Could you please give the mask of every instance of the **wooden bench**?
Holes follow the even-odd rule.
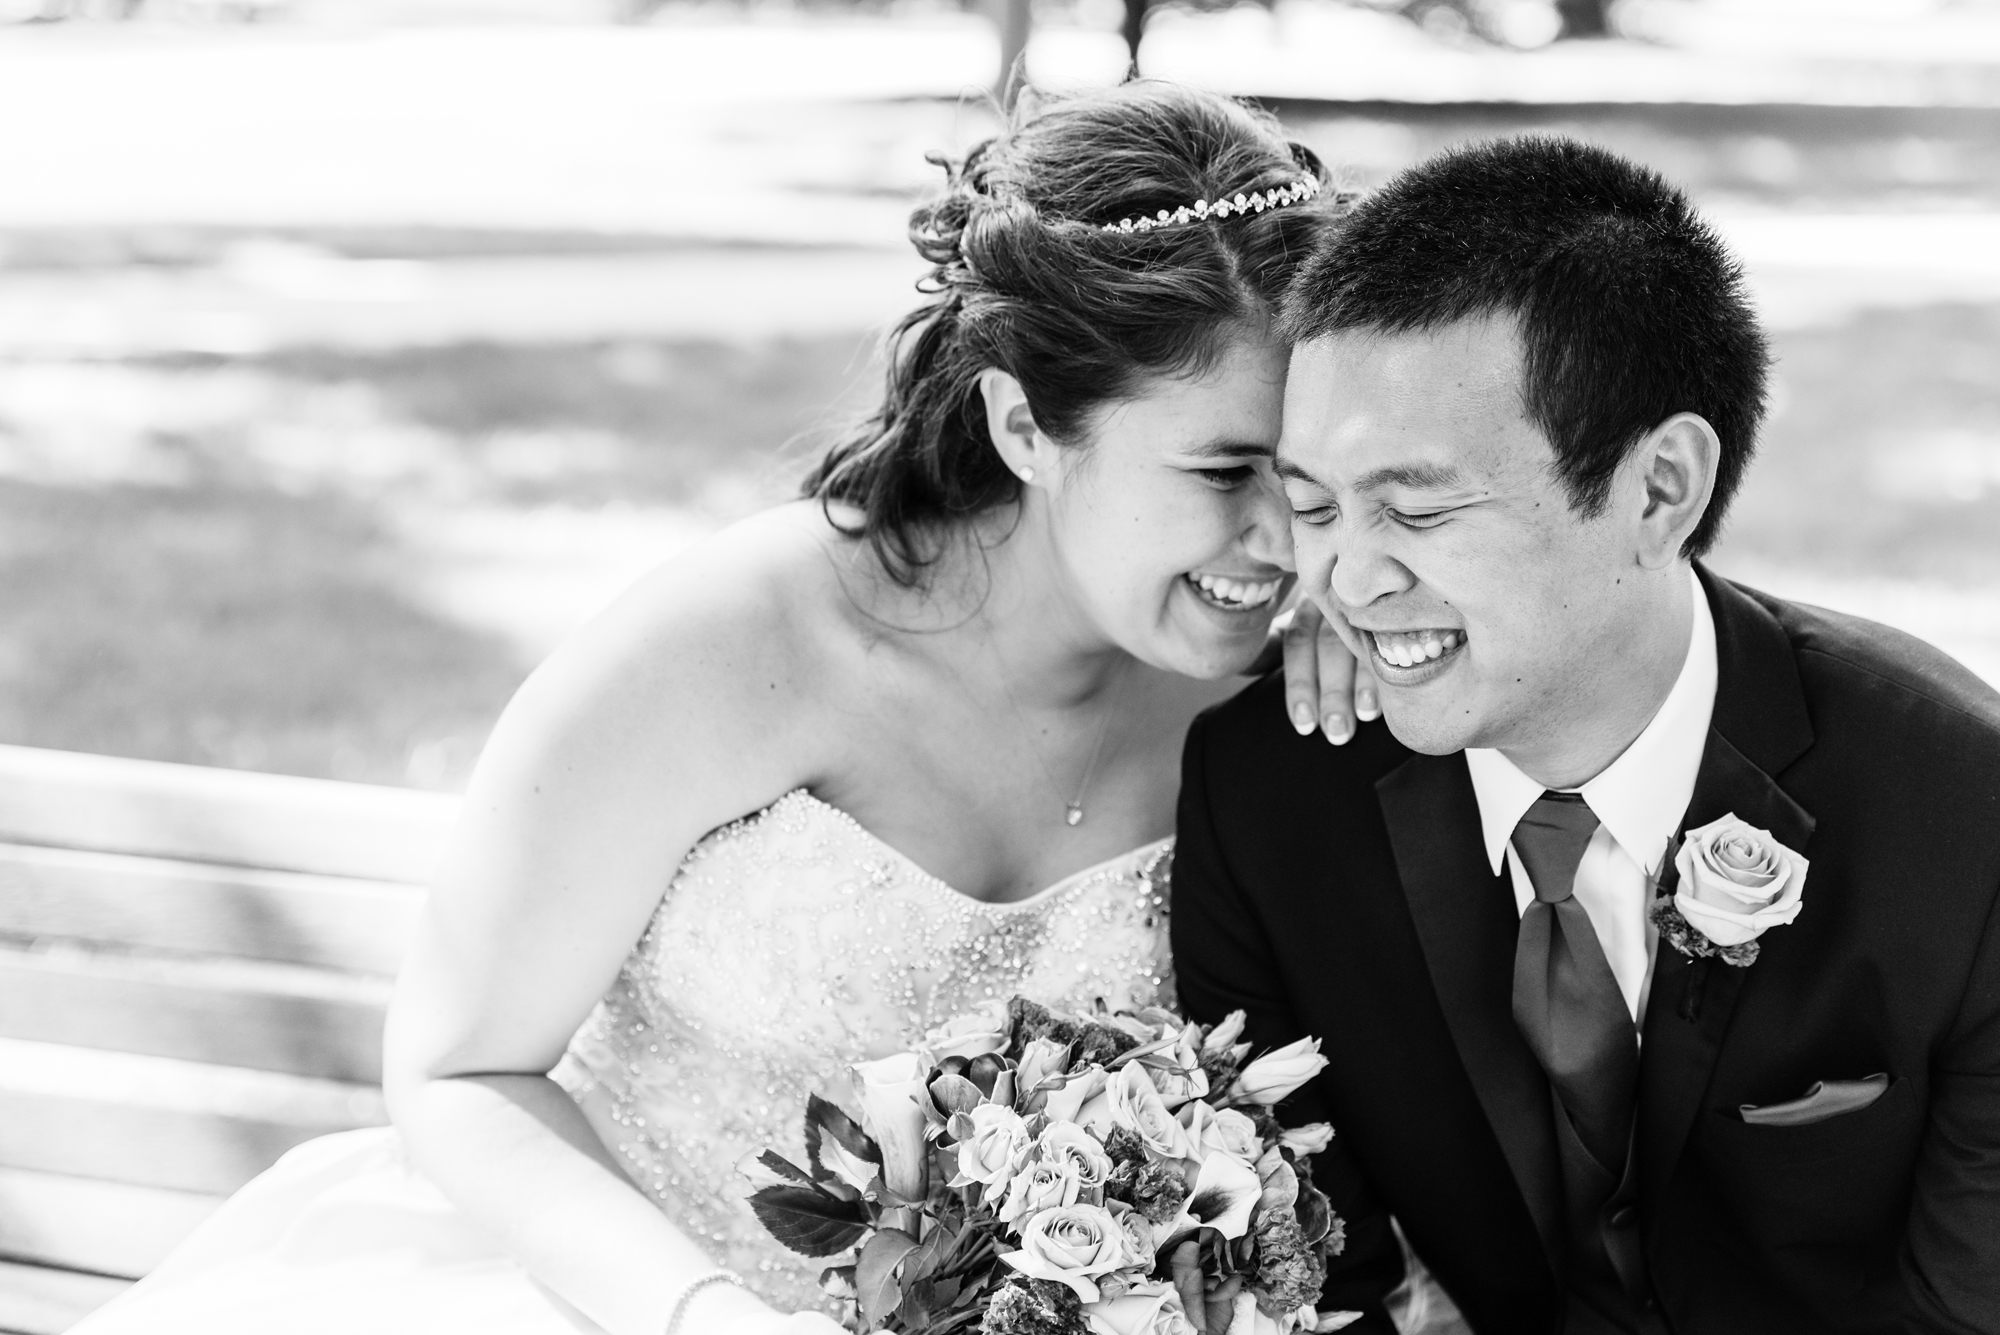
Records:
[[[421,792],[0,746],[0,1332],[53,1335],[114,1295],[157,1263],[225,1197],[295,1144],[320,1134],[385,1121],[379,1088],[382,1021],[391,986],[457,798]]]

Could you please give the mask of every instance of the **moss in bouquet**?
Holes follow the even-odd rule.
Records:
[[[988,1306],[981,1328],[985,1335],[1088,1335],[1090,1326],[1082,1311],[1081,1298],[1066,1285],[1053,1281],[1018,1277],[1010,1280],[995,1293]]]
[[[1018,996],[1009,1001],[1010,1040],[1006,1055],[1017,1060],[1028,1043],[1038,1038],[1048,1038],[1060,1043],[1073,1045],[1072,1065],[1105,1064],[1138,1045],[1136,1039],[1112,1027],[1063,1017],[1034,1002]]]
[[[1286,1208],[1269,1211],[1256,1227],[1256,1272],[1251,1286],[1261,1311],[1274,1317],[1317,1302],[1327,1274],[1320,1248],[1308,1242],[1295,1211]]]
[[[1154,1226],[1164,1226],[1178,1217],[1189,1192],[1179,1163],[1169,1162],[1134,1163],[1128,1160],[1116,1163],[1106,1182],[1106,1196],[1132,1206]]]
[[[1106,1153],[1115,1166],[1129,1165],[1135,1174],[1148,1160],[1143,1140],[1132,1129],[1119,1125],[1114,1125],[1102,1141]]]

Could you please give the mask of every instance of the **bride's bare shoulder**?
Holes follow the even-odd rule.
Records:
[[[815,504],[797,503],[761,513],[692,545],[653,570],[561,646],[533,675],[510,710],[524,725],[574,738],[596,759],[633,760],[666,754],[694,760],[728,757],[732,765],[762,773],[811,767],[813,757],[787,754],[784,740],[824,704],[837,665],[851,658],[852,621],[844,607],[855,546]]]

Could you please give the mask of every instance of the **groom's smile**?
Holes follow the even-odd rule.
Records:
[[[1627,689],[1616,665],[1634,638],[1636,569],[1625,527],[1633,510],[1614,505],[1601,514],[1579,515],[1555,472],[1553,449],[1522,403],[1522,350],[1512,320],[1499,316],[1409,332],[1349,330],[1300,343],[1293,352],[1277,466],[1290,504],[1301,585],[1369,663],[1380,684],[1384,716],[1399,739],[1414,749],[1440,755],[1471,746],[1533,749],[1538,732],[1588,706],[1594,692]]]

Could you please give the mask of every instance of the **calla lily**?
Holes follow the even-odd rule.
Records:
[[[866,1129],[882,1150],[884,1183],[891,1192],[906,1201],[920,1201],[926,1193],[926,1116],[922,1102],[928,1102],[925,1063],[915,1054],[904,1052],[850,1068]]]
[[[1246,1233],[1263,1189],[1256,1170],[1232,1155],[1216,1150],[1204,1158],[1192,1189],[1179,1216],[1164,1232],[1171,1238],[1202,1228],[1212,1228],[1231,1240]]]

